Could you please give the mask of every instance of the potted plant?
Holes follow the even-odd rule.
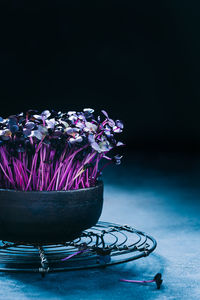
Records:
[[[71,111],[65,112],[59,112],[46,110],[39,114],[34,110],[30,110],[25,113],[10,116],[5,119],[0,117],[0,239],[17,242],[40,243],[53,243],[64,242],[75,238],[84,230],[96,224],[101,214],[103,202],[103,183],[99,179],[102,171],[108,164],[114,162],[119,165],[121,157],[117,155],[111,157],[107,153],[114,148],[124,144],[115,139],[116,134],[122,132],[123,125],[120,120],[112,121],[106,112],[102,110],[102,115],[95,118],[93,109],[88,108],[80,112]],[[109,161],[102,164],[103,160]]]

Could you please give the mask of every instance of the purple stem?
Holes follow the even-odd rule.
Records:
[[[74,253],[62,259],[61,260],[61,261],[65,261],[70,259],[75,256],[84,252],[87,252],[91,250],[89,249],[84,249],[86,250],[81,250]]]
[[[138,280],[134,280],[120,279],[120,281],[134,283],[151,283],[156,281],[154,280],[141,280],[143,281]]]

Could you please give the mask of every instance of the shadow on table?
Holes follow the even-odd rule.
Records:
[[[122,264],[105,268],[86,270],[57,273],[49,273],[43,279],[39,273],[35,274],[30,273],[26,274],[20,273],[16,273],[2,274],[5,280],[10,280],[15,283],[15,286],[23,291],[23,295],[29,299],[39,296],[44,299],[61,299],[67,297],[74,299],[135,299],[132,297],[140,297],[136,299],[145,299],[145,294],[149,291],[156,291],[156,285],[153,283],[147,285],[137,284],[132,284],[118,281],[120,278],[142,280],[152,279],[158,271],[164,275],[164,269],[168,262],[163,257],[156,254],[151,254],[148,258],[142,259],[124,264]]]

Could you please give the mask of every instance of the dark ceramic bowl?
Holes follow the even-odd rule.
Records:
[[[24,191],[6,190],[0,189],[0,239],[15,242],[38,243],[46,244],[47,243],[62,243],[73,239],[79,236],[82,231],[96,224],[102,212],[103,200],[103,183],[99,182],[95,187],[69,191]]]

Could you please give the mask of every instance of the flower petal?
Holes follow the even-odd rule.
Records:
[[[115,122],[116,126],[120,128],[121,129],[125,128],[124,127],[124,125],[121,120],[116,120]]]
[[[83,109],[84,112],[91,114],[94,112],[94,109],[88,108]]]
[[[83,138],[80,136],[79,135],[76,139],[76,143],[77,142],[79,143],[83,141]]]
[[[105,110],[101,110],[101,111],[104,115],[105,116],[107,117],[105,118],[109,118],[107,112]]]
[[[121,133],[122,131],[119,127],[115,126],[113,128],[113,132],[117,133]]]
[[[38,115],[34,114],[33,116],[35,119],[42,120],[42,116],[40,115]]]
[[[79,121],[76,123],[76,127],[81,128],[79,129],[83,129],[85,126],[85,124],[83,122]]]
[[[14,125],[16,124],[10,126],[10,131],[13,133],[17,132],[19,128],[18,125]]]
[[[91,145],[92,148],[100,153],[101,151],[101,150],[99,146],[96,142],[92,142]]]
[[[53,129],[57,123],[53,117],[52,119],[46,120],[47,128]]]
[[[42,118],[46,119],[50,117],[51,114],[49,110],[46,110],[41,113]]]
[[[116,145],[117,147],[120,146],[124,146],[125,144],[119,141],[119,143],[118,141]]]
[[[65,121],[61,120],[60,123],[63,124],[65,128],[69,127],[69,124]]]
[[[34,130],[36,131],[32,131],[31,136],[35,137],[40,140],[44,137],[43,136],[42,133],[38,130]]]
[[[94,124],[90,122],[85,122],[85,124],[89,131],[94,132],[96,132],[97,128],[98,127]]]
[[[70,115],[68,119],[73,123],[75,123],[77,120],[77,116],[75,115]]]
[[[76,111],[68,111],[67,115],[68,114],[70,116],[76,114]]]
[[[76,139],[72,137],[69,139],[69,141],[71,144],[75,144],[76,143]]]
[[[116,126],[115,125],[115,124],[114,120],[110,119],[108,119],[108,124],[112,127]]]
[[[28,130],[32,130],[35,126],[35,123],[33,122],[28,122],[25,124],[25,128],[30,129]]]
[[[88,136],[88,140],[90,144],[94,143],[95,141],[94,135],[93,134],[89,134]]]
[[[24,127],[23,132],[25,136],[26,137],[31,136],[31,132],[32,133],[30,129],[26,128],[25,129]]]

